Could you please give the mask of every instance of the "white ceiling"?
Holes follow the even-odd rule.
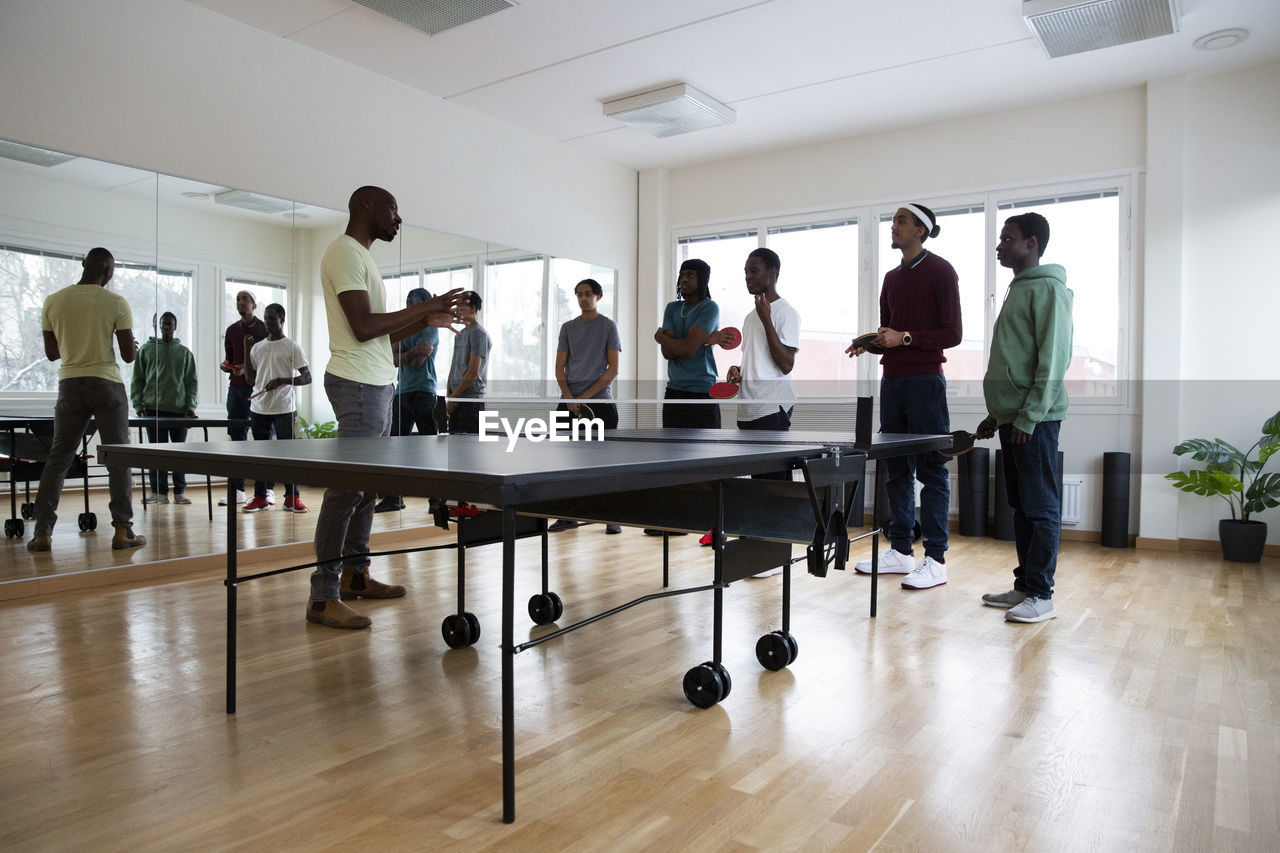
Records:
[[[347,0],[192,0],[195,4],[552,139],[632,168],[672,167],[1113,90],[1169,76],[1211,73],[1280,60],[1280,2],[1276,0],[1180,0],[1182,30],[1175,35],[1058,59],[1048,60],[1021,18],[1021,0],[518,0],[519,5],[432,37]],[[735,125],[656,140],[603,115],[601,101],[675,82],[687,82],[737,109]],[[1234,49],[1209,52],[1194,49],[1195,38],[1231,26],[1250,29],[1250,37]]]

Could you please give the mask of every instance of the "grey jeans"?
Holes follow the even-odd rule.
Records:
[[[66,475],[80,446],[86,428],[91,418],[95,420],[100,442],[107,444],[129,444],[129,402],[123,383],[95,377],[80,377],[60,380],[54,418],[54,433],[51,447],[43,469],[34,509],[35,519],[34,533],[38,536],[51,536],[57,520],[57,509]],[[133,518],[131,473],[128,467],[107,466],[110,498],[109,508],[113,524],[131,527]]]
[[[342,568],[347,567],[362,573],[369,565],[369,539],[377,493],[330,488],[325,491],[317,519],[314,546],[318,566],[311,576],[311,601],[338,600]],[[339,437],[389,436],[394,385],[376,386],[348,380],[326,372],[324,379],[325,390],[337,420]]]

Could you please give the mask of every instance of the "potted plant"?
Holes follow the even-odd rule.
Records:
[[[1280,505],[1280,473],[1262,473],[1269,459],[1280,450],[1280,411],[1264,422],[1259,439],[1244,453],[1221,439],[1191,439],[1178,444],[1173,451],[1175,455],[1191,455],[1192,459],[1205,463],[1203,468],[1175,472],[1165,475],[1179,489],[1194,494],[1223,497],[1231,508],[1231,518],[1219,520],[1219,536],[1224,558],[1235,562],[1257,562],[1261,559],[1267,536],[1267,524],[1251,519],[1252,514]]]

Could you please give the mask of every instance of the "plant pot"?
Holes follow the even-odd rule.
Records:
[[[1265,522],[1222,519],[1219,523],[1219,537],[1224,559],[1235,562],[1256,563],[1260,561],[1265,547],[1267,535],[1267,526]]]

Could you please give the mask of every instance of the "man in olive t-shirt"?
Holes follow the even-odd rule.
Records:
[[[50,361],[61,361],[52,443],[42,474],[35,504],[35,530],[27,549],[34,552],[51,551],[51,539],[63,483],[91,417],[94,421],[102,444],[128,444],[129,399],[112,348],[113,336],[126,363],[133,362],[137,354],[130,307],[123,297],[105,289],[114,272],[114,256],[102,247],[92,249],[82,261],[83,273],[79,282],[47,296],[42,313],[42,329],[45,353]],[[143,546],[147,539],[132,532],[131,474],[127,467],[108,465],[111,518],[115,530],[111,548],[118,550]]]

